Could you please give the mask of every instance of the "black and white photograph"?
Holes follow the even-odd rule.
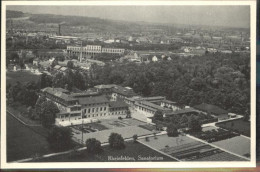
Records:
[[[90,167],[98,168],[111,166],[132,167],[167,167],[184,166],[188,163],[190,167],[255,167],[255,150],[256,68],[255,39],[256,1],[208,2],[202,1],[186,3],[177,1],[157,2],[116,1],[108,2],[87,2],[55,1],[55,3],[38,1],[16,2],[5,1],[2,6],[1,97],[1,162],[3,167],[49,168],[58,165],[65,168]]]

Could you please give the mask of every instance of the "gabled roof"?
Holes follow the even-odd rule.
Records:
[[[56,65],[55,64],[54,69],[58,70],[62,67],[60,65]]]
[[[128,106],[125,102],[121,101],[111,101],[110,103],[109,101],[109,106],[112,108],[117,108],[124,107],[128,107]]]
[[[66,101],[68,101],[77,100],[75,99],[68,94],[69,92],[68,90],[61,88],[55,88],[47,87],[43,89],[42,88],[42,92],[46,92],[52,95],[60,98]]]
[[[117,86],[113,87],[113,91],[116,93],[117,93],[126,97],[132,97],[138,95],[131,89],[120,86],[116,85]]]
[[[204,112],[212,113],[216,115],[219,115],[226,114],[229,112],[217,106],[209,104],[203,103],[202,104],[194,106],[194,108]]]
[[[94,86],[94,88],[103,89],[109,89],[114,87],[117,86],[113,84],[109,84],[107,85],[98,85]]]
[[[174,115],[178,115],[190,113],[198,113],[196,109],[192,108],[186,108],[184,109],[183,109],[171,112],[166,114],[166,116]]]
[[[108,103],[109,101],[106,97],[102,95],[102,96],[85,97],[78,97],[77,99],[79,100],[79,104],[86,105],[84,104],[88,104],[103,103]]]
[[[61,67],[60,69],[61,71],[65,71],[69,68],[65,67]]]

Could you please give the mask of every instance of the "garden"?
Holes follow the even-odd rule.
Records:
[[[218,141],[233,138],[231,137],[240,136],[238,135],[240,134],[236,133],[226,130],[219,128],[217,129],[216,129],[204,131],[194,133],[190,133],[192,136],[193,134],[193,136],[206,141],[209,142],[209,143]]]
[[[250,123],[251,122],[245,121],[242,119],[236,119],[238,120],[227,121],[219,123],[216,123],[216,126],[229,130],[230,130],[237,133],[250,137]]]

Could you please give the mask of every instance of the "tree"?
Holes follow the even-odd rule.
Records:
[[[41,119],[41,110],[42,104],[46,101],[47,101],[46,97],[42,95],[37,99],[35,106],[35,111],[37,116]]]
[[[90,138],[86,140],[87,153],[88,152],[94,154],[98,153],[102,151],[101,143],[100,141],[95,139],[96,138]]]
[[[40,88],[42,88],[51,87],[52,85],[52,80],[51,76],[46,75],[48,74],[43,73],[40,77],[38,81],[38,84]]]
[[[201,125],[198,119],[192,115],[189,120],[188,125],[189,128],[191,132],[200,132],[202,129]]]
[[[47,139],[47,140],[49,144],[50,148],[56,151],[59,151],[68,149],[72,147],[72,133],[70,128],[66,127],[59,127],[55,126],[55,128],[54,126],[48,134]]]
[[[53,61],[51,64],[52,69],[54,66],[58,65],[58,61],[56,59],[54,60]]]
[[[163,121],[163,115],[162,111],[158,110],[157,110],[154,115],[154,120]]]
[[[130,110],[127,110],[126,113],[126,118],[131,118],[131,114]]]
[[[181,118],[180,121],[180,125],[185,125],[186,126],[189,120],[187,116],[186,115],[185,113]]]
[[[116,133],[111,133],[109,137],[109,144],[111,148],[120,149],[126,148],[125,147],[124,140],[122,136],[120,134]]]
[[[42,123],[42,124],[44,127],[48,127],[52,126],[55,122],[55,117],[56,113],[60,112],[59,111],[58,107],[51,101],[46,101],[41,104],[40,118]]]
[[[177,137],[178,136],[178,132],[176,126],[172,123],[167,126],[167,130],[165,131],[167,131],[167,135],[170,137]]]
[[[71,69],[75,68],[74,67],[73,61],[68,61],[67,63],[67,67]]]
[[[134,136],[133,134],[133,139],[134,143],[136,143],[138,138],[137,134],[135,134]]]

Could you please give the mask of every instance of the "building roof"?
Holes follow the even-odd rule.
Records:
[[[117,93],[126,97],[132,97],[138,95],[129,87],[127,88],[120,86],[117,85],[113,87],[113,91]]]
[[[135,102],[135,104],[146,108],[154,111],[160,110],[165,111],[166,110],[170,110],[170,109],[162,107],[153,103],[151,103],[147,101],[142,101],[138,102]]]
[[[61,66],[59,65],[55,65],[54,68],[55,69],[57,70],[61,68]]]
[[[77,99],[79,100],[79,104],[83,104],[81,105],[88,104],[103,103],[108,103],[109,101],[106,97],[102,95],[102,96],[85,97],[78,97]]]
[[[216,115],[219,115],[226,114],[229,112],[217,106],[209,104],[203,103],[202,104],[194,106],[194,108],[204,112],[212,113]]]
[[[65,67],[61,67],[60,69],[61,71],[65,71],[69,68]]]
[[[197,112],[197,110],[193,108],[186,108],[184,109],[183,109],[171,112],[166,114],[166,116],[175,115],[177,115],[184,114]]]
[[[169,100],[164,99],[166,100],[163,100],[162,102],[170,104],[176,104],[176,102],[173,102]]]
[[[68,96],[69,91],[65,89],[61,88],[55,88],[47,87],[41,90],[44,92],[46,92],[50,94],[60,98],[66,101],[68,101],[77,100],[75,99],[69,95]]]
[[[153,97],[143,97],[139,99],[141,100],[152,101],[163,100],[166,98],[162,96],[155,96]]]
[[[72,93],[71,96],[76,97],[85,97],[90,96],[99,95],[99,93],[94,91],[88,90],[87,91],[83,91],[76,93]]]
[[[125,102],[121,101],[111,101],[110,103],[109,101],[109,106],[112,108],[117,108],[124,107],[128,107],[128,106]]]
[[[107,85],[98,85],[94,86],[94,88],[103,89],[109,89],[114,87],[117,86],[113,84],[109,84]]]

